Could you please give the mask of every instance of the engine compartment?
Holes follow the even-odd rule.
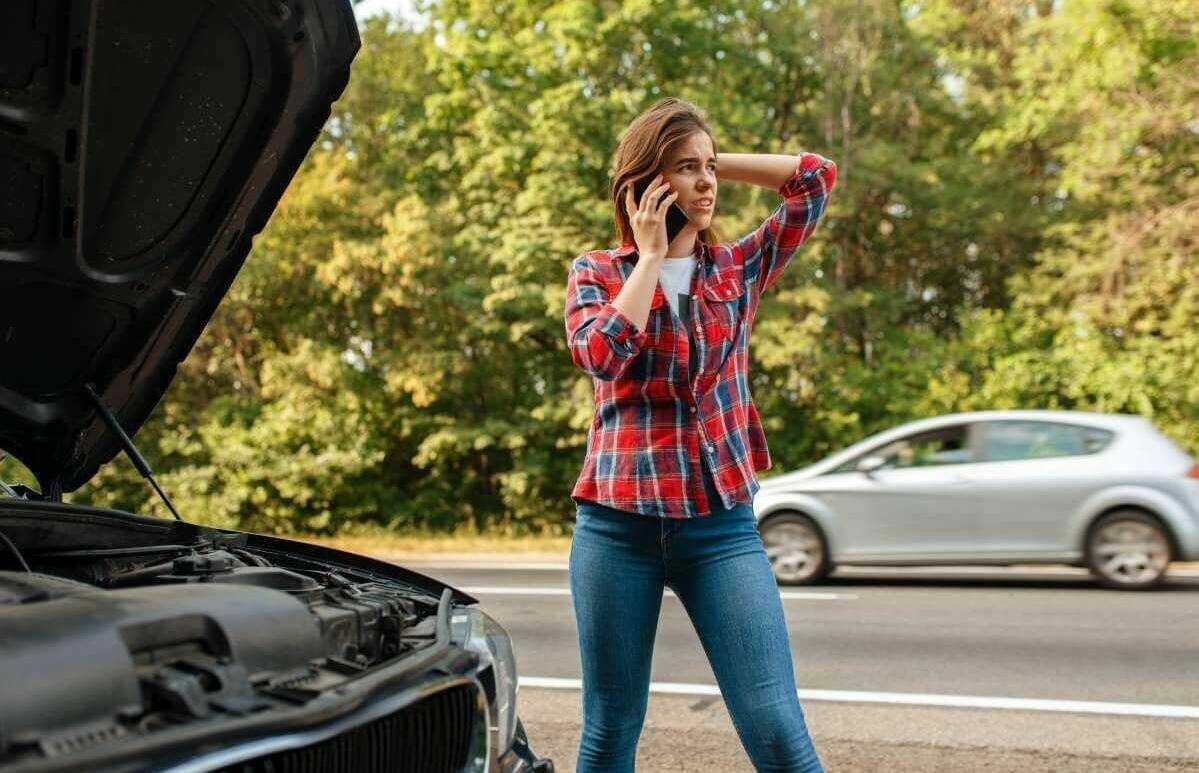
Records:
[[[31,571],[0,570],[0,769],[14,763],[58,757],[124,738],[144,737],[184,726],[217,725],[262,712],[300,706],[356,677],[430,645],[435,636],[437,602],[431,595],[342,566],[323,564],[308,557],[246,547],[246,536],[204,530],[191,543],[41,550],[25,554]]]

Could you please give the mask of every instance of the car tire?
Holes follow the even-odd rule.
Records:
[[[1151,588],[1160,583],[1166,573],[1171,557],[1170,537],[1158,519],[1142,511],[1133,509],[1122,509],[1108,513],[1096,521],[1088,533],[1085,552],[1087,566],[1101,584],[1108,588],[1128,590],[1142,590]]]
[[[760,535],[776,581],[780,585],[804,585],[818,582],[826,577],[831,568],[827,542],[815,521],[806,515],[794,512],[782,512],[767,517],[759,526]]]

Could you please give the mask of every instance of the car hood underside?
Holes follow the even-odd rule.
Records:
[[[134,3],[121,0],[6,0],[0,6],[0,350],[0,447],[20,459],[38,478],[47,493],[71,491],[87,481],[120,448],[84,391],[89,384],[132,436],[163,394],[247,257],[253,236],[264,226],[348,80],[350,63],[360,44],[348,0],[174,0],[164,3]]]

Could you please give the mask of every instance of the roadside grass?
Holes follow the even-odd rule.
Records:
[[[515,556],[520,555],[542,558],[565,558],[569,553],[571,540],[570,536],[540,535],[528,535],[516,536],[470,532],[448,533],[391,531],[380,529],[335,536],[319,535],[296,535],[292,538],[347,551],[371,555],[421,556],[426,555],[496,555]],[[1183,570],[1199,570],[1199,562],[1173,562],[1170,569]]]

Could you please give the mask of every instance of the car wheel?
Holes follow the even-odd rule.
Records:
[[[1149,588],[1159,583],[1166,571],[1171,557],[1170,544],[1164,528],[1154,517],[1138,510],[1118,510],[1102,517],[1090,531],[1086,549],[1087,566],[1103,585],[1110,588],[1136,590]]]
[[[827,547],[823,536],[813,520],[807,516],[797,513],[782,513],[768,517],[760,527],[761,537],[776,580],[781,585],[797,585],[817,582],[828,573],[830,566]]]

